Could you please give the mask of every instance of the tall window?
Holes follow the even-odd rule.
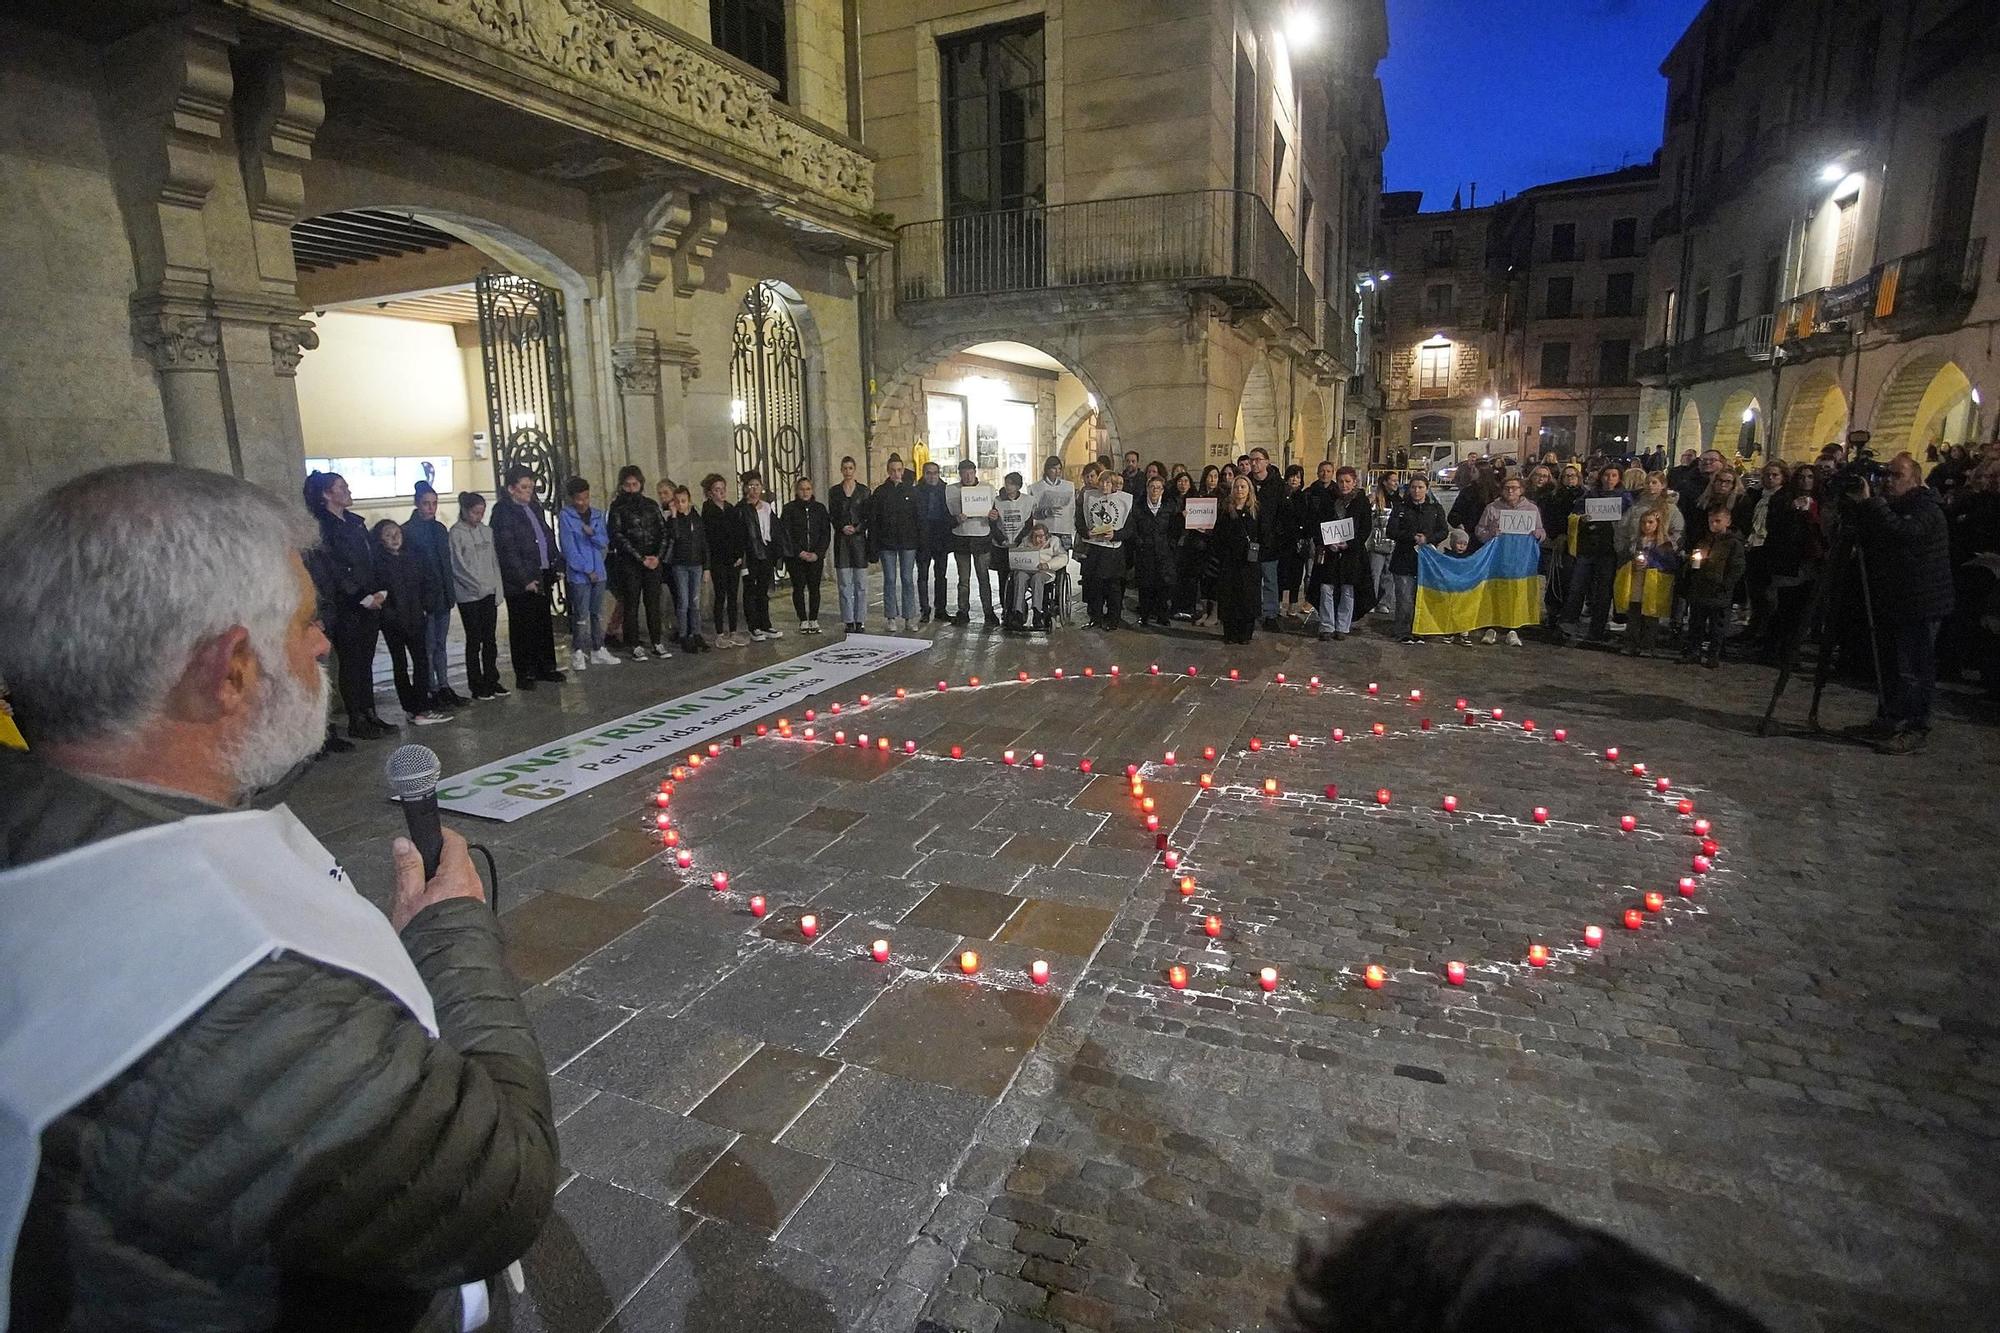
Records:
[[[1045,173],[1044,56],[1043,30],[1039,22],[986,29],[939,42],[943,76],[943,139],[946,212],[951,217],[1037,207],[1044,202]]]
[[[1424,315],[1427,320],[1433,322],[1449,322],[1453,317],[1453,286],[1449,283],[1429,284],[1425,290]]]
[[[1607,254],[1607,258],[1628,258],[1636,255],[1636,241],[1638,220],[1635,216],[1613,219]]]
[[[1772,255],[1766,257],[1763,271],[1758,311],[1767,315],[1775,310],[1780,299],[1780,281],[1781,265],[1780,256]]]
[[[1722,327],[1732,327],[1740,320],[1744,285],[1744,273],[1739,269],[1731,272],[1726,276]]]
[[[1571,344],[1565,341],[1543,343],[1540,350],[1540,371],[1539,384],[1546,387],[1560,387],[1569,384],[1571,356]]]
[[[1974,200],[1978,190],[1981,155],[1986,135],[1986,121],[1982,118],[1943,137],[1939,143],[1938,162],[1932,193],[1931,244],[1941,246],[1962,246],[1971,231]]]
[[[1574,281],[1571,276],[1550,277],[1547,281],[1544,311],[1544,318],[1567,318],[1573,314]]]
[[[1277,202],[1281,196],[1282,185],[1288,150],[1288,146],[1281,128],[1274,124],[1272,136],[1272,175],[1270,196],[1275,214]]]
[[[1448,397],[1450,390],[1452,348],[1449,344],[1420,346],[1418,350],[1418,397]]]
[[[1623,385],[1630,382],[1631,344],[1629,339],[1604,339],[1598,343],[1599,361],[1597,383],[1601,385]]]
[[[1427,262],[1434,267],[1451,267],[1455,260],[1455,249],[1453,232],[1450,227],[1435,228],[1431,233],[1426,253]]]
[[[1630,272],[1606,274],[1603,315],[1610,316],[1630,316],[1633,312],[1635,275]]]
[[[1577,259],[1576,234],[1576,227],[1574,223],[1555,223],[1552,229],[1549,258],[1553,262],[1564,262]]]
[[[788,97],[784,0],[710,0],[711,41],[718,48],[771,75],[778,81],[780,98]]]

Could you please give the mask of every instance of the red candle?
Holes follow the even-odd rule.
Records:
[[[1531,733],[1535,732],[1537,728],[1533,719],[1525,719],[1521,725],[1524,732]]]
[[[1268,778],[1264,780],[1263,788],[1266,795],[1274,795],[1278,793],[1279,789],[1279,782],[1274,778]]]
[[[749,909],[753,917],[761,918],[766,915],[767,909],[766,899],[761,895],[753,895],[749,901]]]
[[[1325,797],[1329,800],[1334,800],[1338,798],[1338,783],[1328,783],[1325,788]]]
[[[670,847],[678,847],[681,840],[678,830],[669,829],[662,836],[663,845]]]
[[[1017,672],[1017,680],[1021,683],[1026,683],[1029,679],[1029,673],[1024,670]]]
[[[1454,706],[1455,710],[1463,712],[1468,708],[1468,701],[1463,697],[1457,697],[1454,702]]]
[[[1693,898],[1697,891],[1697,882],[1693,877],[1683,876],[1678,881],[1677,887],[1680,895],[1686,898]]]
[[[1114,677],[1120,676],[1121,670],[1120,666],[1113,664],[1109,670],[1109,674]]]
[[[1684,798],[1677,802],[1676,808],[1678,813],[1683,816],[1691,814],[1694,808],[1694,802],[1690,799]]]
[[[811,708],[807,708],[804,713],[804,720],[808,722],[812,722],[816,720],[816,710]]]
[[[1504,720],[1504,710],[1496,706],[1491,712],[1491,716],[1496,721]]]
[[[1636,817],[1630,813],[1620,816],[1619,825],[1622,831],[1630,833],[1635,830],[1637,824]]]
[[[1292,733],[1288,735],[1288,744],[1290,748],[1299,748],[1301,741],[1300,736],[1296,733]]]
[[[1171,987],[1178,990],[1186,989],[1189,979],[1188,971],[1183,965],[1173,965],[1168,970],[1168,980]]]
[[[1175,750],[1167,750],[1164,754],[1164,763],[1169,766],[1174,766],[1178,763]]]
[[[877,747],[879,751],[887,751],[891,749],[892,743],[890,738],[884,736],[877,739]]]
[[[1432,727],[1432,719],[1425,717],[1420,720],[1420,730],[1425,731],[1429,731]]]
[[[816,738],[816,729],[811,726],[806,726],[802,731],[803,739],[810,741]]]
[[[1159,817],[1155,814],[1147,814],[1144,819],[1145,826],[1148,832],[1154,832],[1158,831],[1160,822]]]
[[[1703,855],[1712,859],[1719,853],[1719,844],[1712,839],[1706,839],[1701,844],[1701,851]]]
[[[1168,834],[1162,830],[1155,833],[1155,846],[1156,850],[1165,851],[1168,845]]]
[[[864,707],[868,706],[872,702],[871,695],[864,693],[859,696],[859,704]]]
[[[941,679],[936,682],[936,690],[939,692],[944,692],[948,690],[948,681]]]
[[[755,734],[759,737],[764,737],[768,735],[768,728],[766,724],[758,723],[755,729]]]
[[[846,733],[842,730],[837,729],[833,738],[835,744],[844,746],[847,740]]]
[[[1421,702],[1423,695],[1421,689],[1412,689],[1409,693],[1410,700],[1414,702]]]
[[[1041,752],[1034,752],[1031,757],[1031,764],[1033,768],[1040,769],[1044,767],[1046,763],[1046,756]]]
[[[1229,671],[1229,678],[1233,681],[1240,680],[1240,673],[1238,669],[1232,667]]]
[[[1014,765],[1016,762],[1016,754],[1014,750],[1010,749],[1003,750],[1003,762],[1007,765]]]
[[[1094,667],[1086,666],[1083,671],[1083,675],[1087,678],[1094,678],[1095,672]]]
[[[1379,687],[1378,683],[1372,681],[1368,683],[1366,693],[1372,696],[1379,694]]]
[[[671,817],[669,813],[663,810],[655,815],[654,820],[656,828],[663,830],[668,828],[671,823]]]
[[[1698,854],[1692,858],[1692,869],[1699,875],[1705,875],[1712,867],[1712,861],[1708,856]]]
[[[963,750],[962,746],[956,744],[950,747],[950,757],[955,760],[963,758]]]
[[[676,765],[672,771],[672,778],[676,781],[683,779],[686,775],[686,768]]]
[[[1205,746],[1202,752],[1203,759],[1207,761],[1213,761],[1216,756],[1216,749],[1212,746]]]
[[[719,892],[726,891],[729,885],[729,878],[726,872],[719,871],[712,874],[712,884],[714,889]]]
[[[888,940],[878,938],[871,943],[870,950],[871,955],[875,962],[882,963],[889,961],[890,955],[890,945]]]
[[[1608,762],[1616,762],[1618,758],[1619,752],[1618,747],[1613,746],[1608,748],[1605,752],[1605,757]]]
[[[1309,689],[1316,690],[1321,687],[1321,681],[1319,676],[1315,675],[1309,678]]]
[[[1469,712],[1463,712],[1460,716],[1461,724],[1468,726],[1473,725],[1473,715]]]
[[[1145,788],[1143,781],[1135,778],[1131,782],[1130,787],[1131,795],[1136,799],[1144,800],[1151,799],[1144,796]]]
[[[1603,932],[1601,927],[1593,924],[1588,926],[1584,929],[1583,936],[1584,941],[1587,946],[1594,949],[1600,947],[1603,941]]]
[[[1446,977],[1449,983],[1455,986],[1462,986],[1466,979],[1466,967],[1464,963],[1459,961],[1449,961],[1446,965]]]
[[[1210,915],[1205,919],[1204,926],[1205,933],[1212,938],[1219,937],[1222,932],[1222,919],[1216,915]]]
[[[959,966],[962,973],[966,975],[973,975],[978,972],[980,965],[980,958],[976,951],[966,950],[959,955]]]
[[[1198,779],[1200,787],[1206,789],[1211,788],[1213,784],[1213,773],[1203,772]]]
[[[842,704],[836,701],[830,705],[830,714],[835,715],[839,715],[842,711]]]
[[[1273,992],[1277,989],[1279,980],[1278,970],[1274,967],[1263,967],[1258,975],[1261,988],[1267,992]]]
[[[1549,953],[1546,946],[1539,944],[1533,944],[1528,951],[1528,960],[1531,966],[1539,968],[1546,966],[1549,960]]]
[[[981,678],[976,675],[969,677],[968,684],[972,687],[978,687],[981,683]]]
[[[1164,865],[1170,871],[1175,870],[1181,861],[1178,851],[1168,850],[1163,858]]]
[[[1262,747],[1261,739],[1256,737],[1251,737],[1248,748],[1253,752],[1261,751]]]
[[[1532,814],[1533,821],[1539,825],[1544,825],[1548,822],[1549,814],[1548,810],[1544,807],[1537,806],[1533,809]]]
[[[1158,663],[1153,663],[1149,665],[1149,674],[1156,676],[1160,674],[1160,668]]]
[[[1391,793],[1389,789],[1385,788],[1381,788],[1376,791],[1375,796],[1376,803],[1380,806],[1386,806],[1390,804],[1391,798]]]
[[[1045,960],[1037,959],[1032,961],[1030,968],[1030,976],[1035,985],[1046,985],[1049,979],[1049,965]]]
[[[1079,771],[1085,774],[1091,774],[1093,767],[1093,761],[1088,758],[1084,758],[1079,761]]]
[[[809,913],[801,916],[799,923],[799,927],[803,936],[807,938],[814,938],[818,932],[817,916]]]
[[[894,692],[897,699],[900,700],[907,698],[907,691],[905,687],[897,686]]]
[[[1656,913],[1662,911],[1665,905],[1664,895],[1658,891],[1648,891],[1644,896],[1644,905],[1647,911]]]
[[[1053,677],[1059,680],[1065,677],[1064,668],[1058,667],[1053,670]]]
[[[870,739],[867,733],[858,733],[856,739],[857,748],[868,748],[870,743]]]
[[[1553,739],[1559,743],[1565,742],[1567,738],[1567,731],[1563,728],[1556,728],[1553,732]]]
[[[1156,800],[1152,797],[1148,796],[1141,799],[1141,810],[1146,813],[1151,813],[1156,810]]]
[[[1364,973],[1364,984],[1370,989],[1378,990],[1382,988],[1387,978],[1386,970],[1378,964],[1368,964]]]
[[[1139,767],[1135,764],[1129,764],[1125,766],[1125,775],[1130,779],[1138,776],[1139,772]]]
[[[915,740],[905,740],[903,747],[905,754],[915,754],[918,748]]]
[[[715,743],[710,743],[707,748],[709,758],[716,758],[720,756],[721,748],[719,744]]]
[[[1627,908],[1623,914],[1623,924],[1627,930],[1639,930],[1643,923],[1643,914],[1638,908]]]
[[[676,853],[675,859],[677,867],[684,869],[691,867],[692,861],[691,852],[684,848]]]
[[[1458,798],[1454,795],[1445,795],[1442,801],[1442,807],[1447,813],[1454,812],[1458,809]]]
[[[1712,826],[1710,821],[1705,818],[1700,818],[1693,821],[1692,832],[1699,837],[1705,837],[1710,833]]]
[[[1633,776],[1642,777],[1646,775],[1647,768],[1643,761],[1632,765],[1631,771]]]
[[[1384,735],[1386,730],[1384,723],[1377,722],[1372,724],[1371,729],[1373,735],[1380,736]]]
[[[1337,743],[1345,741],[1345,733],[1343,728],[1335,728],[1330,734],[1331,739]]]
[[[1655,781],[1655,787],[1657,792],[1664,793],[1670,789],[1671,784],[1669,779],[1665,776],[1658,776]]]
[[[1275,674],[1275,682],[1282,685],[1286,683],[1286,675],[1281,671]]]
[[[1186,674],[1191,677],[1198,676],[1198,666],[1191,664],[1187,667]]]
[[[1192,896],[1197,886],[1195,879],[1190,876],[1183,876],[1179,881],[1178,887],[1182,896]]]

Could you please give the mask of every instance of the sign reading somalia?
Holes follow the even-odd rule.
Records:
[[[649,764],[665,760],[789,702],[811,696],[927,649],[928,640],[853,634],[842,641],[440,781],[437,796],[441,809],[509,823]]]

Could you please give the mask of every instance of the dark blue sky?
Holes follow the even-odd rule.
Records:
[[[1385,190],[1423,189],[1425,209],[1448,207],[1454,191],[1476,180],[1481,203],[1544,182],[1649,160],[1661,137],[1665,90],[1657,68],[1701,6],[1701,0],[1388,0],[1390,52],[1381,69],[1391,136],[1385,158]]]

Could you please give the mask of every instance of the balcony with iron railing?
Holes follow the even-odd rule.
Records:
[[[1324,338],[1318,293],[1291,243],[1260,196],[1234,190],[1209,190],[1089,201],[966,215],[908,224],[897,230],[893,279],[898,310],[907,316],[934,315],[936,302],[1107,286],[1168,283],[1212,289],[1245,306],[1273,308],[1320,343]]]

